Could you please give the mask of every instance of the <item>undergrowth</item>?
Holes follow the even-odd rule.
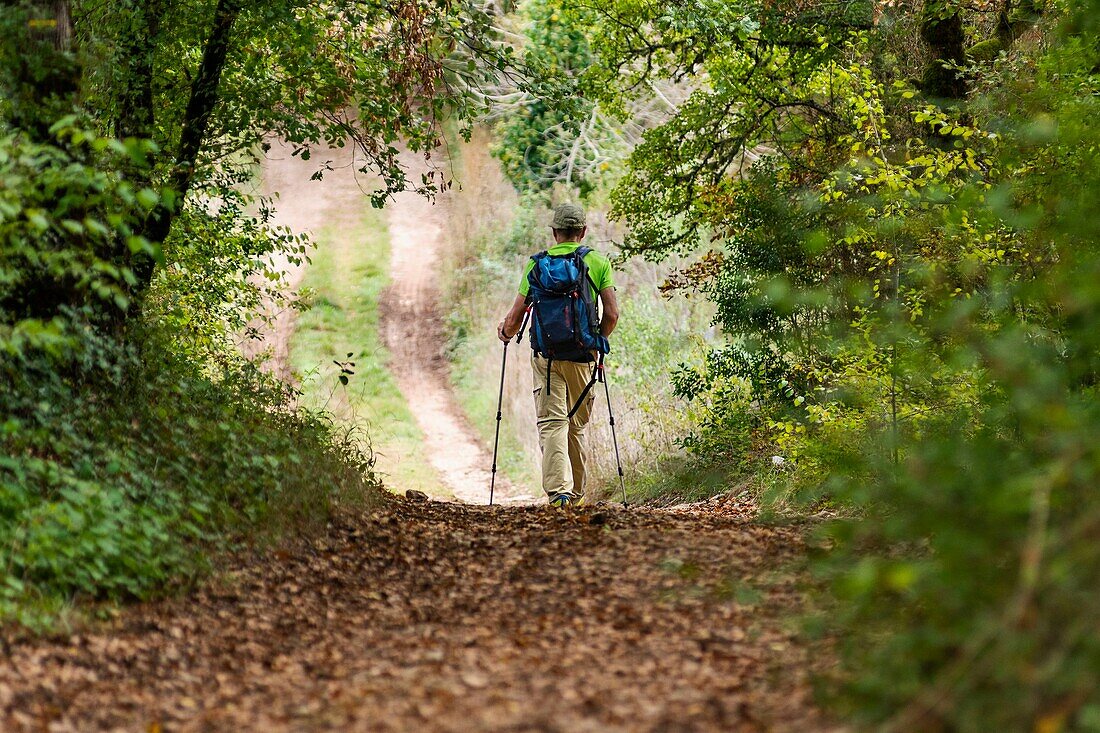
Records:
[[[295,391],[240,358],[200,364],[178,356],[163,334],[153,331],[116,339],[73,321],[71,335],[78,346],[53,355],[38,351],[7,357],[0,364],[0,377],[7,385],[0,399],[0,539],[0,621],[44,631],[87,609],[109,609],[114,602],[147,598],[185,586],[210,569],[218,552],[246,543],[261,543],[286,531],[308,531],[322,525],[337,502],[369,502],[375,485],[372,456],[364,454],[353,436],[335,426],[325,414],[299,408]]]

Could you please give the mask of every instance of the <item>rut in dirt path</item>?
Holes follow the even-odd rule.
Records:
[[[425,439],[424,454],[395,457],[403,460],[430,463],[443,482],[439,496],[482,505],[488,501],[491,455],[469,426],[452,393],[443,351],[444,341],[438,303],[441,255],[449,200],[443,192],[435,204],[412,191],[396,195],[385,210],[391,245],[391,284],[379,304],[384,344],[391,355],[391,371]],[[315,236],[325,231],[324,239],[315,239],[319,246],[342,250],[357,248],[359,212],[370,206],[369,193],[375,186],[358,172],[354,146],[316,149],[308,162],[292,154],[294,146],[273,138],[263,164],[261,194],[278,194],[273,224]],[[288,307],[277,311],[268,303],[272,323],[262,331],[262,338],[244,342],[243,351],[253,357],[268,349],[272,353],[266,367],[285,380],[291,380],[290,345],[296,325],[296,312]],[[498,472],[496,490],[498,503],[533,503],[535,497],[515,487]],[[274,264],[285,274],[288,292],[296,290],[306,267],[293,265],[284,257]],[[420,156],[405,152],[401,159],[413,181],[428,170],[428,163]],[[320,181],[312,179],[319,166],[318,161],[325,161],[327,170]]]
[[[0,666],[0,731],[129,731],[468,732],[539,731],[550,733],[823,731],[829,728],[811,702],[807,670],[814,658],[793,639],[783,615],[800,602],[793,576],[776,570],[802,550],[799,530],[754,524],[735,506],[731,515],[598,508],[565,514],[534,507],[476,507],[450,503],[395,500],[370,513],[341,515],[321,538],[257,558],[241,558],[230,579],[173,602],[134,607],[106,628],[50,641],[17,642]]]
[[[391,250],[390,286],[384,295],[380,306],[383,340],[392,357],[392,370],[399,387],[425,438],[426,455],[408,458],[415,460],[426,459],[437,471],[454,498],[467,503],[486,504],[489,498],[491,455],[469,426],[451,391],[444,352],[443,314],[439,302],[445,223],[448,212],[448,194],[442,191],[434,203],[412,191],[396,195],[386,208]],[[495,499],[498,504],[533,503],[536,497],[511,484],[499,471],[496,478]],[[411,180],[417,180],[429,165],[421,156],[407,153],[401,157]]]
[[[275,198],[273,226],[289,228],[295,234],[306,234],[315,239],[325,227],[336,231],[354,231],[359,209],[367,203],[367,192],[359,179],[353,146],[338,148],[321,147],[313,151],[312,162],[292,154],[296,146],[276,138],[267,141],[270,146],[263,159],[258,194]],[[242,352],[249,358],[255,358],[265,351],[271,353],[264,366],[284,381],[291,381],[290,347],[296,324],[297,311],[286,305],[267,302],[263,308],[272,321],[268,324],[256,323],[260,338],[246,340],[241,345]],[[302,280],[307,265],[291,263],[286,255],[278,255],[273,263],[275,269],[283,274],[285,292],[292,297]],[[312,178],[319,168],[318,161],[324,161],[327,169],[321,182]]]

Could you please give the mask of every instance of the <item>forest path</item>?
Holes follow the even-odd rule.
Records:
[[[491,455],[475,435],[458,406],[449,383],[445,354],[444,310],[440,306],[440,273],[444,266],[443,251],[447,244],[444,238],[449,202],[448,193],[444,191],[432,202],[413,192],[398,193],[386,208],[391,250],[390,277],[391,283],[380,303],[383,340],[392,357],[392,372],[425,438],[426,455],[413,458],[426,458],[442,478],[451,496],[465,503],[486,504],[489,500]],[[498,472],[495,487],[495,501],[504,504],[533,503],[536,498],[516,487]],[[415,182],[430,168],[421,155],[404,153],[401,160]]]
[[[732,503],[690,513],[599,507],[563,513],[544,507],[488,507],[395,498],[372,511],[341,513],[317,539],[238,559],[227,575],[183,598],[130,608],[112,623],[52,640],[15,641],[0,666],[0,731],[243,731],[544,732],[549,733],[823,731],[829,728],[811,702],[807,670],[815,659],[794,640],[787,615],[800,602],[795,575],[775,570],[804,551],[800,530],[752,523],[750,509]]]
[[[562,733],[824,731],[829,728],[811,701],[809,670],[821,664],[794,636],[789,615],[802,604],[796,574],[784,569],[804,552],[802,529],[754,523],[755,509],[730,497],[678,511],[598,506],[563,512],[535,506],[487,506],[387,497],[369,510],[341,509],[318,537],[237,555],[219,575],[185,596],[124,609],[115,619],[49,638],[0,638],[0,731],[188,733],[213,731],[318,732]],[[441,362],[436,273],[441,211],[418,199],[401,198],[389,216],[394,243],[393,286],[384,298],[384,318],[402,387],[429,437],[425,455],[408,455],[407,460],[439,460],[441,445],[449,457],[436,465],[461,500],[485,502],[487,455],[458,416]],[[299,226],[333,214],[329,201],[299,201]],[[353,176],[338,186],[353,205],[362,205]],[[501,482],[501,497],[523,500]]]
[[[391,283],[378,304],[383,344],[390,355],[390,371],[424,438],[423,452],[387,456],[390,461],[423,461],[431,465],[443,485],[423,487],[436,497],[483,505],[489,501],[491,454],[470,427],[451,390],[444,350],[446,340],[439,301],[444,236],[450,201],[448,192],[442,192],[434,203],[411,191],[396,195],[384,211],[390,246],[389,278]],[[259,192],[269,196],[276,194],[274,224],[311,236],[320,248],[328,248],[343,260],[355,260],[354,250],[362,247],[359,214],[370,205],[369,196],[375,182],[357,171],[354,146],[315,149],[309,161],[291,154],[295,146],[272,138],[263,165]],[[290,348],[298,321],[294,309],[267,307],[273,320],[260,339],[243,343],[244,352],[252,357],[269,350],[268,368],[284,379],[291,379]],[[494,499],[502,504],[533,503],[536,497],[517,488],[498,472]],[[286,287],[293,292],[300,284],[306,267],[292,264],[283,256],[274,263],[286,276]],[[421,155],[404,152],[401,161],[415,182],[431,168]],[[328,167],[321,182],[312,178],[322,162]],[[342,358],[344,353],[333,353],[331,358]]]

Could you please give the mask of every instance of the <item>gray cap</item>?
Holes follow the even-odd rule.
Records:
[[[568,203],[564,203],[554,207],[551,228],[560,230],[569,229],[578,229],[586,226],[586,215],[584,209],[576,204]]]

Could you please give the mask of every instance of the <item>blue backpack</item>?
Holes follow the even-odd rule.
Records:
[[[545,250],[531,257],[535,263],[528,275],[530,318],[530,343],[536,353],[550,360],[561,360],[587,363],[594,361],[592,352],[610,353],[608,341],[600,334],[598,308],[592,293],[595,288],[583,258],[592,249],[579,246],[573,253],[552,256]]]

